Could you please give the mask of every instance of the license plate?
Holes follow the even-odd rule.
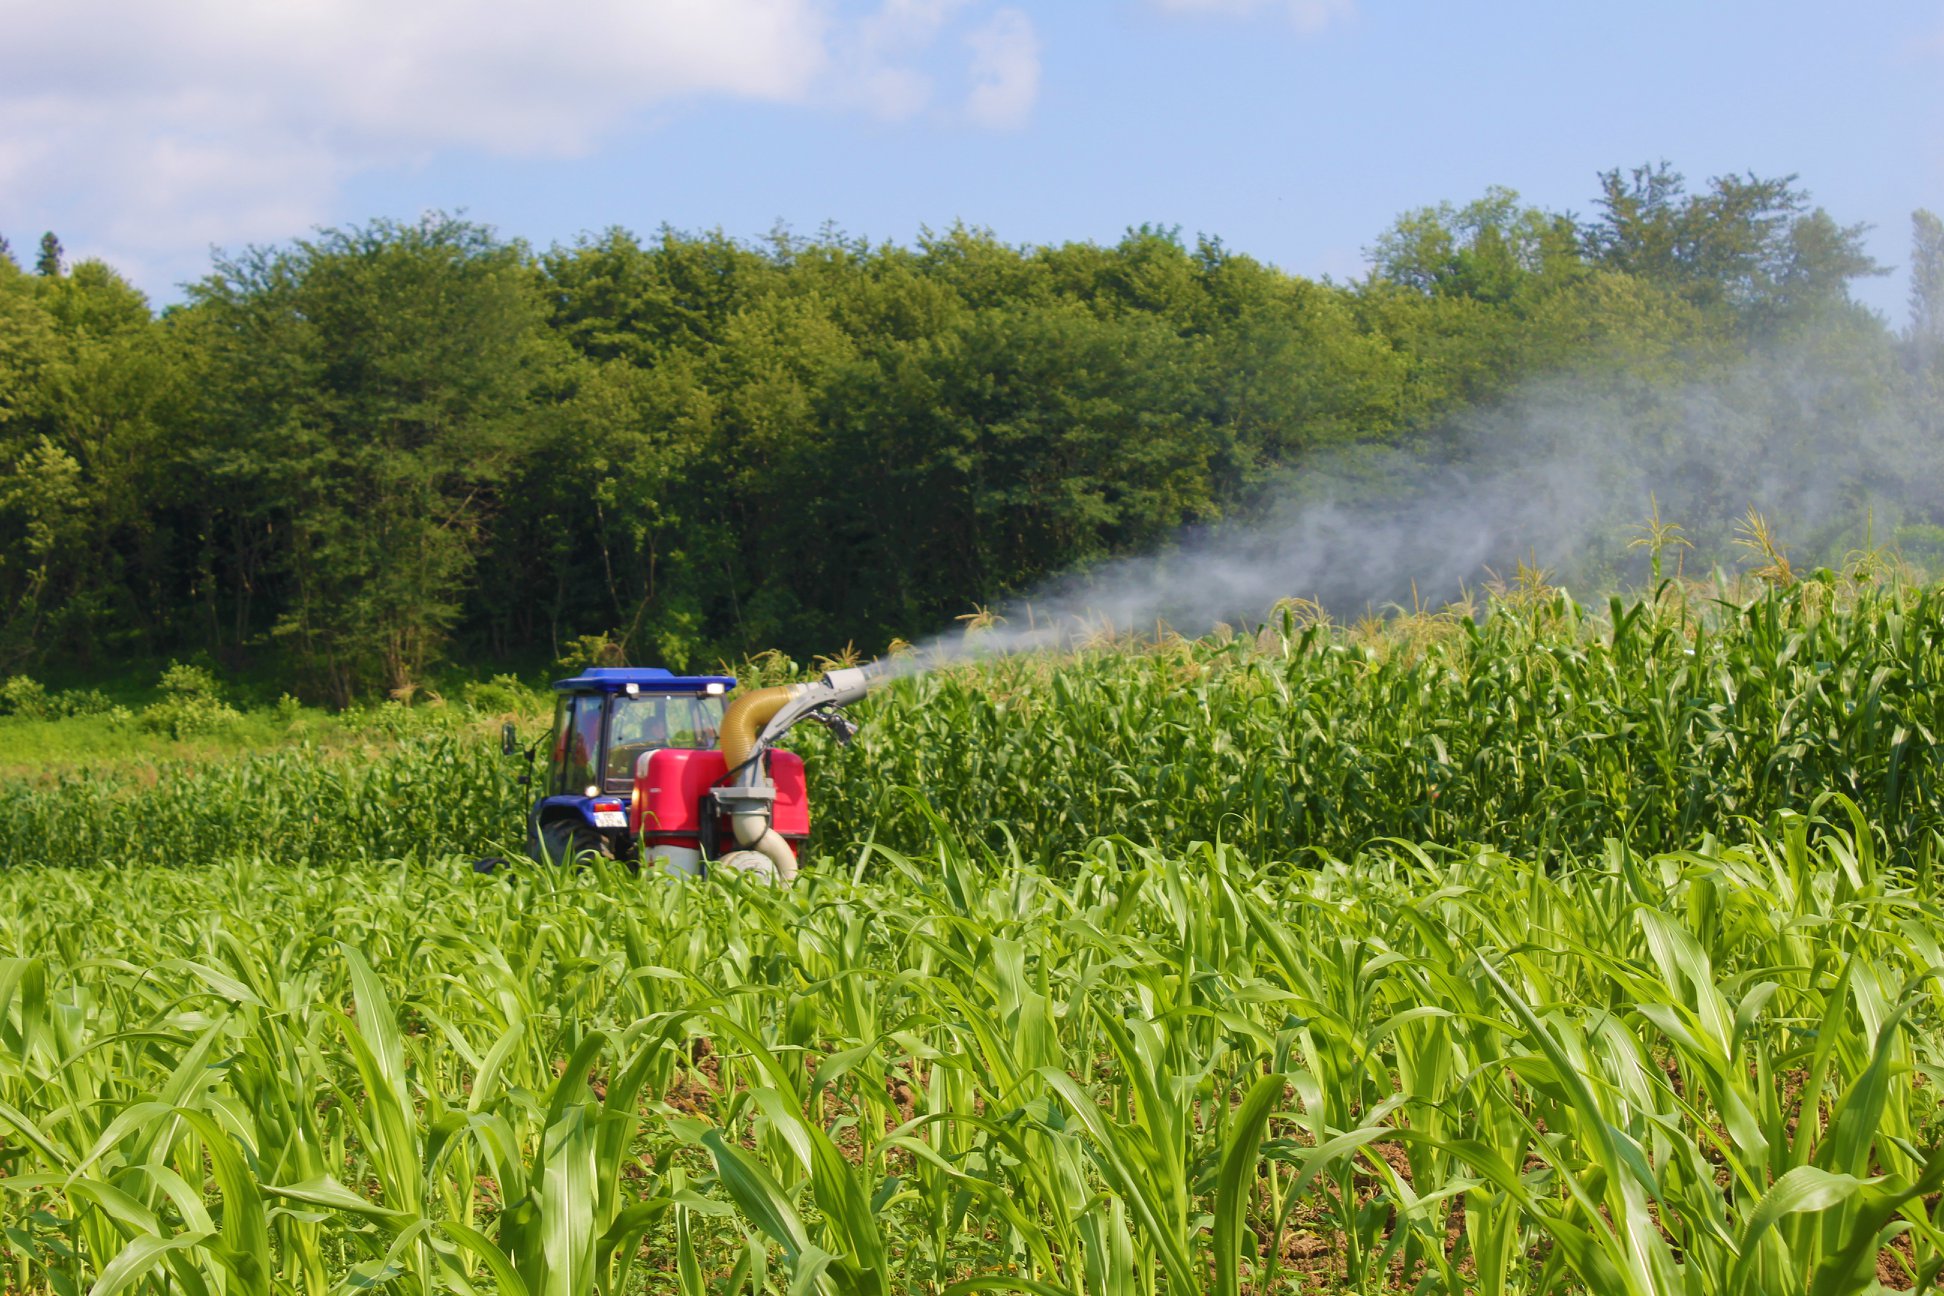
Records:
[[[626,812],[616,811],[601,811],[593,813],[593,821],[595,826],[601,828],[626,828],[629,821]]]

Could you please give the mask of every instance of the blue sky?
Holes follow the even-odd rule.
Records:
[[[831,221],[853,234],[901,241],[961,219],[1014,242],[1115,239],[1133,223],[1180,225],[1302,274],[1358,275],[1364,247],[1402,210],[1508,185],[1541,207],[1587,210],[1601,169],[1666,158],[1696,183],[1718,172],[1793,173],[1842,222],[1871,221],[1878,259],[1902,265],[1912,208],[1944,209],[1944,2],[1830,3],[1435,4],[1353,0],[552,0],[163,0],[0,1],[0,227],[21,254],[50,227],[74,254],[106,257],[162,302],[207,268],[210,247],[281,241],[316,226],[455,209],[542,246],[610,226],[712,228],[756,238],[780,220],[805,233]],[[1864,288],[1865,299],[1902,321],[1902,273]]]

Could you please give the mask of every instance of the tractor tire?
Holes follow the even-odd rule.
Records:
[[[559,865],[576,864],[585,853],[592,853],[608,859],[612,857],[611,846],[607,839],[583,823],[568,818],[558,818],[542,822],[538,827],[535,857],[542,863]]]

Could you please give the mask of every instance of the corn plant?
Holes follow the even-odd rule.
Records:
[[[673,884],[609,869],[490,878],[418,864],[292,867],[267,858],[196,870],[14,868],[0,877],[0,1197],[9,1287],[20,1292],[967,1292],[1411,1291],[1842,1292],[1927,1282],[1942,1265],[1938,906],[1852,807],[1836,799],[1744,844],[1640,855],[1622,846],[1552,868],[1487,848],[1384,846],[1301,870],[1212,844],[1177,854],[1112,838],[1081,845],[1051,866],[941,827],[928,856],[879,849],[782,892],[737,878]]]

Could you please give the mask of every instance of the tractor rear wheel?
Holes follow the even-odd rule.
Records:
[[[584,853],[592,853],[610,859],[613,853],[608,839],[585,824],[572,819],[557,818],[539,824],[536,858],[547,864],[569,864],[577,862]]]

